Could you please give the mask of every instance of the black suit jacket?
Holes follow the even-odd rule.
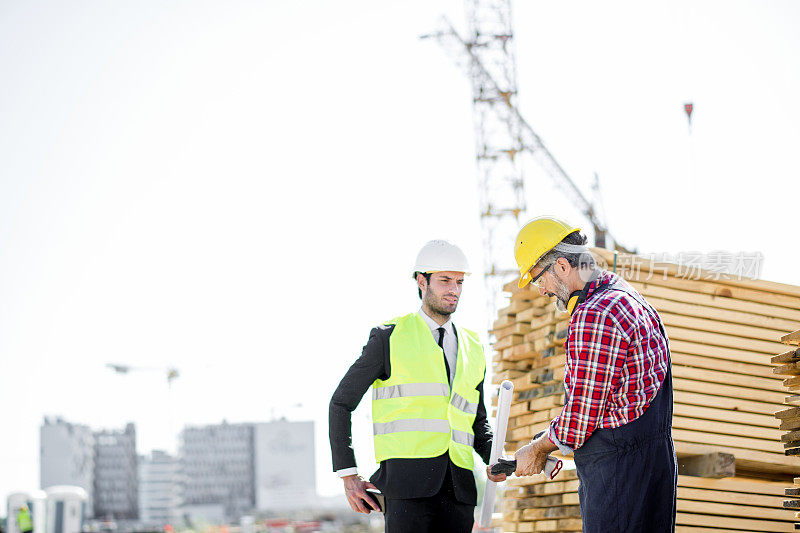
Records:
[[[334,393],[329,406],[329,433],[334,471],[357,466],[352,448],[351,415],[367,391],[376,379],[388,379],[390,375],[389,338],[395,326],[389,325],[372,329],[367,343],[363,349],[362,354],[348,370]],[[370,479],[388,499],[404,499],[428,497],[435,495],[441,489],[446,473],[450,469],[454,485],[455,496],[461,503],[476,505],[477,496],[473,473],[454,464],[447,453],[437,457],[420,459],[390,459],[382,461],[379,468]],[[479,394],[477,414],[473,425],[475,449],[485,463],[489,463],[492,440],[492,431],[488,422],[484,401],[483,380],[477,387]]]

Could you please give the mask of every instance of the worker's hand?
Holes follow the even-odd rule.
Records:
[[[491,466],[487,466],[487,471],[486,469],[488,479],[492,481],[497,483],[505,481],[507,478],[506,474],[499,474],[495,475],[491,474]]]
[[[541,473],[544,469],[549,453],[557,449],[548,438],[547,433],[543,435],[521,448],[514,454],[517,461],[516,476],[526,476],[535,475]]]
[[[357,512],[368,514],[373,510],[380,512],[379,506],[366,491],[367,488],[378,489],[371,483],[364,480],[358,475],[350,475],[342,478],[347,499],[352,509]]]

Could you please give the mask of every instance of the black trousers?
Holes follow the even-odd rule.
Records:
[[[574,454],[577,473],[580,481],[579,496],[584,533],[670,533],[675,532],[677,465],[671,431],[673,406],[671,370],[667,371],[662,387],[643,415],[631,422],[618,428],[596,430]]]
[[[474,512],[475,506],[459,502],[454,495],[453,480],[449,467],[442,486],[436,495],[426,498],[404,499],[386,499],[385,528],[386,533],[468,533],[472,530],[474,523]]]

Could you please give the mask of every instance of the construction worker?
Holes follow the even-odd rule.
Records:
[[[330,402],[329,431],[334,471],[342,478],[347,499],[353,510],[364,513],[380,508],[365,490],[378,488],[385,497],[385,530],[390,533],[467,532],[472,530],[477,496],[473,472],[473,449],[488,465],[492,436],[484,404],[485,359],[482,346],[474,332],[453,325],[451,316],[456,310],[464,278],[469,272],[466,257],[457,246],[442,240],[432,240],[419,251],[413,272],[422,304],[418,311],[389,321],[372,330],[360,356],[343,377]],[[381,466],[367,482],[358,475],[351,439],[351,414],[372,385],[372,409],[375,455]]]
[[[23,505],[18,508],[16,517],[18,526],[20,533],[30,533],[33,529],[33,524],[31,516],[27,505]]]
[[[515,254],[520,273],[519,288],[534,284],[541,294],[556,298],[556,307],[571,314],[566,344],[565,401],[561,413],[552,420],[544,433],[516,452],[517,466],[516,475],[533,475],[542,471],[548,454],[558,449],[564,454],[573,454],[580,485],[579,498],[584,532],[666,532],[675,530],[677,466],[671,429],[673,406],[671,362],[667,336],[657,311],[628,283],[614,274],[598,268],[585,245],[587,241],[577,228],[553,217],[538,217],[522,227],[515,243]]]

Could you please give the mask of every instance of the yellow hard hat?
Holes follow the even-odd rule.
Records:
[[[533,219],[524,225],[516,238],[514,250],[515,258],[519,268],[520,276],[518,283],[519,288],[525,287],[532,279],[529,271],[539,260],[543,256],[571,233],[582,230],[556,218],[548,216],[541,216]]]

